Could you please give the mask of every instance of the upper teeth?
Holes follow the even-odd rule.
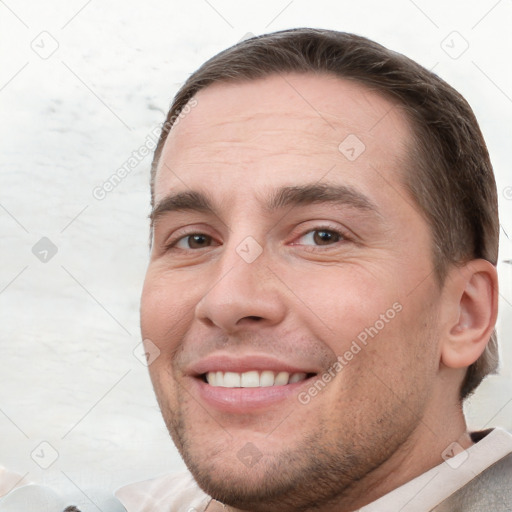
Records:
[[[306,379],[307,373],[297,373],[265,371],[260,372],[256,371],[250,371],[242,373],[217,371],[207,373],[206,378],[209,385],[217,387],[227,387],[231,388],[240,387],[264,387],[284,385],[298,382]]]

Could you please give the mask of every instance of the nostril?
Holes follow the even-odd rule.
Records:
[[[262,320],[262,317],[256,316],[249,316],[245,317],[245,318],[258,321]]]

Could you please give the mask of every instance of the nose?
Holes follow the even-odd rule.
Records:
[[[210,327],[215,326],[230,334],[242,329],[256,327],[260,328],[279,324],[284,318],[286,314],[286,306],[282,286],[268,267],[269,259],[264,251],[253,261],[244,257],[243,253],[237,251],[235,247],[226,248],[224,252],[217,262],[208,290],[197,304],[196,309],[196,317]]]

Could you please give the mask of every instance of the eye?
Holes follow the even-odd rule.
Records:
[[[195,249],[199,249],[210,246],[213,240],[211,236],[201,233],[193,233],[181,237],[176,240],[171,242],[167,244],[166,249],[169,250],[175,248],[184,250]]]
[[[303,245],[315,245],[320,246],[331,245],[335,243],[346,239],[343,234],[335,230],[324,228],[316,228],[318,229],[311,230],[306,233],[302,235],[297,239],[299,240],[298,244]]]

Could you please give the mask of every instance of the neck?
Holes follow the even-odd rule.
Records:
[[[343,504],[344,508],[336,509],[348,512],[369,504],[440,464],[448,457],[451,450],[455,447],[455,452],[469,448],[473,443],[467,429],[462,410],[447,413],[441,421],[437,418],[424,419],[418,427],[395,453],[383,464],[370,473],[353,487]]]
[[[381,465],[355,484],[342,500],[332,510],[348,512],[358,509],[378,499],[443,462],[454,445],[456,452],[470,447],[473,443],[467,429],[462,407],[457,393],[459,376],[451,372],[444,371],[433,390],[423,416],[419,420],[416,428],[400,447]],[[455,390],[451,393],[446,393],[448,389]],[[330,508],[324,512],[331,512]]]

